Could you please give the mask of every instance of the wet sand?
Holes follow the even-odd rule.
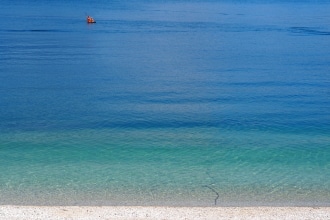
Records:
[[[129,206],[51,206],[12,206],[0,206],[0,219],[13,220],[32,220],[37,219],[60,220],[78,219],[81,220],[91,220],[110,219],[117,220],[124,219],[128,220],[133,219],[173,219],[177,220],[184,219],[296,219],[330,219],[330,207],[163,207]]]

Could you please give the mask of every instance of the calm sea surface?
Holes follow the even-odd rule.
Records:
[[[154,0],[126,1],[81,1],[1,0],[0,15],[5,22],[0,22],[0,204],[59,205],[177,205],[182,206],[301,205],[330,206],[330,1],[199,1],[195,0],[171,1]],[[88,13],[96,19],[96,24],[86,24],[84,16]]]

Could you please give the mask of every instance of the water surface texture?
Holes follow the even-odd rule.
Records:
[[[0,25],[0,204],[47,205],[168,205],[191,206],[248,206],[255,205],[330,206],[330,199],[330,5],[330,1],[199,1],[195,0],[171,1],[154,0],[126,1],[72,1],[58,1],[46,0],[16,1],[2,0],[0,10],[1,17],[5,19]],[[85,17],[87,13],[95,18],[97,24],[86,24]]]

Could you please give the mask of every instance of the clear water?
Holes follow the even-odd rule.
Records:
[[[330,2],[324,1],[167,1],[156,0],[126,1],[5,1],[1,2],[0,15],[7,20],[0,25],[0,204],[61,205],[177,205],[182,206],[301,205],[330,206],[330,27]],[[85,24],[85,13],[90,13],[98,23],[90,25]]]

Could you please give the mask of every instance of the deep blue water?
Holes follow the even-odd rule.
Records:
[[[330,1],[150,1],[146,0],[136,1],[6,1],[1,1],[0,15],[8,20],[0,24],[0,204],[76,205],[196,205],[201,206],[224,205],[330,205],[330,198],[330,22]],[[97,24],[86,24],[85,17],[87,13],[95,18]]]

